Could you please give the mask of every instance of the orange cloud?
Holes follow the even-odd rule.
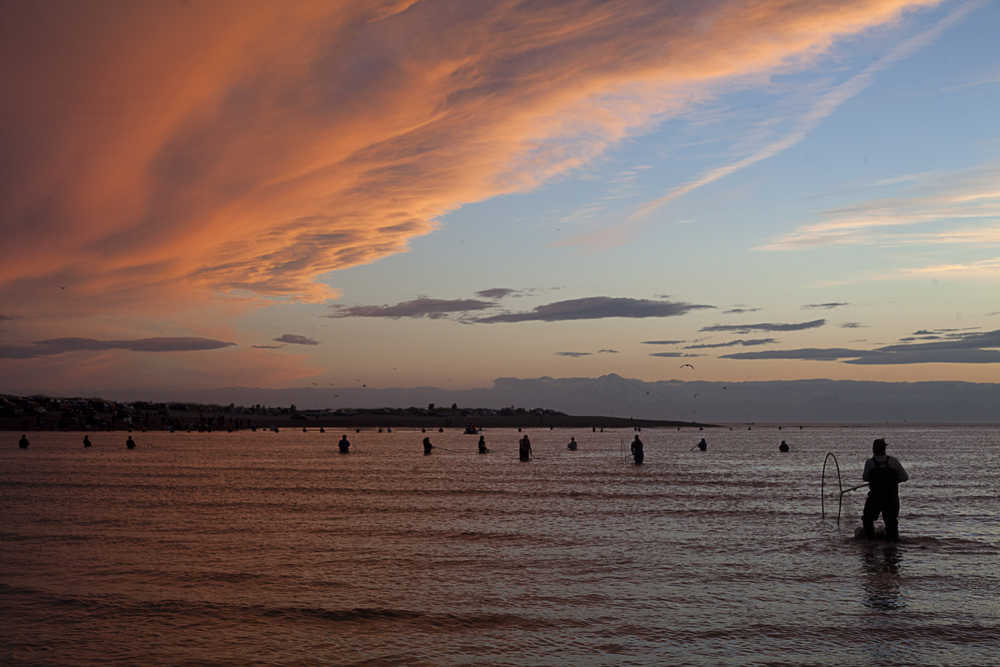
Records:
[[[321,301],[337,294],[315,279],[325,273],[405,251],[410,239],[434,231],[436,218],[464,204],[531,187],[586,162],[615,142],[688,103],[692,88],[777,67],[827,48],[836,38],[890,21],[907,8],[935,4],[937,0],[764,0],[757,2],[671,3],[649,0],[627,4],[578,1],[489,3],[351,0],[346,2],[89,3],[18,3],[6,9],[0,32],[0,67],[5,85],[0,136],[0,218],[6,253],[0,269],[0,312],[18,314],[172,309],[222,292]],[[57,284],[72,287],[73,299],[54,293]]]

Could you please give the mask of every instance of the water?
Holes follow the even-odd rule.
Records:
[[[17,450],[18,433],[7,433],[0,451],[0,659],[4,664],[179,663],[577,664],[776,663],[987,664],[1000,657],[1000,522],[996,521],[1000,428],[746,429],[645,430],[646,466],[624,465],[621,452],[633,435],[627,431],[529,430],[537,459],[529,464],[516,461],[518,433],[508,430],[485,431],[491,455],[474,455],[477,438],[457,431],[427,434],[439,448],[432,457],[422,456],[420,431],[348,433],[356,451],[347,457],[334,453],[341,432],[135,433],[138,449],[126,451],[123,433],[92,433],[93,449],[83,450],[81,433],[34,433],[30,450]],[[857,483],[873,438],[883,436],[912,477],[901,489],[900,545],[853,541],[865,492],[846,493],[841,524],[820,517],[820,472],[827,451],[837,455],[847,488]],[[836,517],[837,472],[827,470],[827,511]],[[707,453],[689,450],[704,435],[710,444]],[[581,444],[578,452],[565,450],[571,434]],[[776,451],[781,438],[793,447],[788,455]]]

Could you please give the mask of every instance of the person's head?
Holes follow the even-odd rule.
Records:
[[[887,444],[885,440],[881,438],[874,440],[872,447],[874,455],[879,456],[885,455],[886,451]]]

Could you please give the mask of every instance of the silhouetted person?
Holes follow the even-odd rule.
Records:
[[[83,447],[85,448],[89,448],[93,445],[92,444],[89,438],[89,435],[85,435],[83,441]]]
[[[697,447],[698,449],[703,452],[707,451],[707,444],[706,440],[703,438],[698,442]]]
[[[345,434],[344,434],[338,443],[339,451],[342,454],[348,454],[350,449],[350,443]]]
[[[126,445],[127,449],[135,449],[136,445],[136,444],[131,435],[127,437]]]
[[[26,434],[22,434],[21,438],[19,440],[19,449],[27,449],[30,443],[26,436]]]
[[[577,451],[578,447],[578,445],[576,441],[575,442],[575,437],[571,437],[571,440],[567,445],[568,450],[573,451]]]
[[[425,437],[423,440],[423,445],[424,455],[427,456],[431,455],[431,452],[434,447],[431,443],[429,437]]]
[[[532,451],[530,441],[527,435],[524,435],[521,439],[519,445],[519,459],[523,462],[530,461],[532,457]]]
[[[490,450],[486,446],[485,437],[481,435],[478,442],[478,454],[487,454]]]
[[[779,446],[779,451],[783,453],[787,453],[789,450],[789,445],[785,442],[787,441],[782,440]]]
[[[869,492],[866,500],[862,519],[865,538],[871,539],[875,538],[874,521],[881,514],[885,527],[887,539],[895,541],[899,539],[898,526],[899,503],[898,492],[898,484],[908,480],[908,474],[897,459],[886,454],[887,442],[880,437],[872,442],[873,456],[866,461],[863,473],[863,480],[869,482]]]
[[[630,446],[635,465],[639,465],[643,464],[644,458],[644,446],[638,435],[636,435]]]

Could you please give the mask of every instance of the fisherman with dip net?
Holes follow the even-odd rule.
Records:
[[[898,484],[908,480],[909,476],[898,460],[886,454],[887,442],[881,438],[873,441],[873,456],[866,461],[863,473],[863,480],[869,483],[869,492],[866,500],[862,518],[864,535],[869,539],[875,539],[874,521],[881,514],[885,527],[887,539],[894,541],[899,540],[898,523],[899,505]]]

